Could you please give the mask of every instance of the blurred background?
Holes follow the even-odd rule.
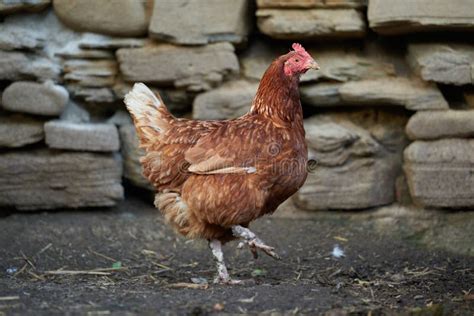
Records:
[[[179,305],[183,313],[220,312],[304,311],[308,314],[345,315],[356,311],[363,315],[409,307],[409,314],[452,315],[461,308],[466,316],[473,313],[474,201],[474,0],[53,0],[0,0],[0,304],[0,316],[4,312],[83,311],[104,315],[114,311],[137,312],[137,306],[172,311]],[[311,166],[306,184],[271,217],[256,222],[256,231],[283,256],[284,261],[249,261],[249,255],[226,249],[233,276],[255,279],[257,286],[222,291],[193,291],[206,288],[214,273],[205,243],[185,241],[166,227],[153,205],[153,191],[142,175],[135,131],[122,99],[135,82],[144,82],[162,96],[170,110],[178,117],[201,119],[237,118],[249,109],[262,74],[275,57],[288,52],[293,42],[301,42],[322,68],[303,75],[300,87]]]
[[[301,41],[321,66],[321,70],[307,73],[302,79],[301,92],[310,157],[318,163],[304,186],[290,202],[298,209],[310,211],[365,209],[395,203],[423,207],[462,209],[474,207],[474,45],[474,2],[469,0],[442,1],[412,0],[257,0],[156,1],[118,0],[111,1],[75,0],[3,0],[1,4],[0,63],[1,119],[0,132],[0,206],[22,211],[69,208],[112,206],[124,199],[124,184],[151,189],[141,174],[136,137],[122,100],[134,82],[145,82],[161,94],[175,115],[197,119],[225,119],[240,116],[248,110],[263,72],[275,57],[288,51],[293,41]]]

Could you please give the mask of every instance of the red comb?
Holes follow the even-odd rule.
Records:
[[[297,52],[306,52],[306,51],[301,44],[297,43],[293,43],[292,46],[293,50]]]

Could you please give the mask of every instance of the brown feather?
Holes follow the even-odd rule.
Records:
[[[156,110],[150,109],[155,116],[151,117],[139,107],[127,105],[133,116],[142,147],[146,149],[146,156],[141,159],[144,174],[158,191],[155,204],[163,213],[167,221],[180,233],[190,238],[219,239],[224,242],[233,238],[230,228],[234,225],[247,226],[250,222],[263,215],[272,212],[285,200],[298,190],[306,180],[307,147],[304,139],[303,118],[298,89],[298,76],[290,77],[285,75],[283,68],[285,60],[293,54],[289,53],[273,62],[263,77],[249,113],[237,119],[220,121],[200,121],[174,118],[158,101]]]

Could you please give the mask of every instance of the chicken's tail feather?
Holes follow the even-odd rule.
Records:
[[[155,206],[162,212],[164,216],[166,221],[172,225],[177,231],[186,236],[190,238],[196,237],[196,232],[191,231],[191,225],[193,221],[190,217],[191,215],[188,206],[182,199],[179,193],[173,192],[167,192],[163,193],[160,193],[155,196]]]
[[[170,120],[173,118],[165,106],[161,98],[153,93],[144,83],[136,83],[131,91],[125,96],[124,100],[125,104],[133,119],[140,141],[140,147],[147,149],[154,141],[155,143],[160,134],[168,128]]]

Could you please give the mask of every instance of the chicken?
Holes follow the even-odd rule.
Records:
[[[248,229],[249,223],[263,215],[271,213],[302,186],[307,176],[307,149],[298,87],[300,75],[312,68],[319,69],[318,65],[300,44],[292,44],[293,50],[275,60],[266,71],[261,81],[249,112],[243,116],[232,120],[199,121],[172,117],[159,95],[155,94],[142,83],[136,83],[131,91],[125,97],[125,104],[133,119],[140,143],[146,154],[141,160],[144,174],[157,191],[155,205],[163,214],[166,220],[178,232],[188,238],[200,238],[207,239],[216,261],[217,271],[216,283],[238,283],[230,277],[223,259],[222,244],[234,239],[241,239],[241,246],[247,244],[255,257],[258,249],[275,259],[279,258],[274,249],[266,244]]]

